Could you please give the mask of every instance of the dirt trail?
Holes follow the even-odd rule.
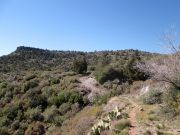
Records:
[[[129,131],[129,135],[137,135],[137,124],[138,126],[136,118],[137,108],[135,107],[130,111],[129,116],[129,120],[131,124],[130,130]]]
[[[122,96],[124,99],[128,100],[131,105],[132,105],[132,109],[129,113],[129,120],[131,124],[130,130],[129,131],[129,135],[138,135],[138,124],[136,116],[139,111],[142,111],[142,108],[132,100],[133,98],[134,97]]]
[[[144,130],[142,126],[141,128],[137,120],[137,114],[144,110],[134,101],[135,98],[139,98],[139,95],[141,95],[143,93],[148,91],[149,87],[148,85],[147,87],[143,88],[140,94],[131,95],[123,95],[116,97],[112,97],[104,107],[104,112],[109,112],[113,110],[116,106],[121,107],[122,107],[122,102],[127,101],[125,102],[130,103],[131,108],[132,107],[129,113],[129,118],[128,118],[130,122],[131,126],[129,130],[129,135],[138,135],[142,134]],[[80,83],[80,88],[82,88],[84,90],[88,91],[88,99],[92,102],[96,96],[97,95],[101,95],[105,94],[108,90],[109,89],[105,89],[103,86],[99,85],[95,79],[89,76],[84,76],[86,77],[82,77],[78,80],[82,83]],[[156,132],[156,128],[153,127],[153,125],[151,125],[151,131],[154,135],[158,134]],[[180,130],[176,129],[173,130],[174,135],[179,135],[180,131]],[[127,106],[126,110],[128,108]]]
[[[141,110],[140,106],[139,106],[131,99],[132,97],[125,96],[121,96],[119,97],[115,97],[111,98],[107,105],[105,106],[105,110],[108,111],[112,110],[116,106],[122,105],[121,104],[121,100],[119,99],[124,99],[128,101],[132,106],[133,107],[131,111],[129,113],[129,120],[131,124],[131,127],[129,131],[129,135],[139,135],[137,134],[138,130],[138,124],[136,118],[136,114]],[[98,85],[97,81],[93,78],[91,77],[87,77],[88,76],[84,77],[81,77],[79,81],[81,82],[80,87],[83,88],[84,88],[90,91],[89,96],[88,94],[88,99],[91,101],[93,101],[93,99],[97,94],[100,95],[104,94],[106,91],[107,90],[103,87],[99,85]]]

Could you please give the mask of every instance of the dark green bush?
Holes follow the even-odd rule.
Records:
[[[8,84],[7,82],[4,82],[0,83],[0,88],[6,88]]]
[[[3,114],[5,117],[6,115],[8,119],[13,120],[15,119],[18,113],[19,108],[18,105],[14,105],[16,104],[9,106],[4,108],[3,110]]]
[[[71,92],[70,95],[68,102],[72,104],[76,103],[80,103],[78,104],[83,105],[84,104],[83,99],[83,97],[80,93],[76,92]]]
[[[67,92],[63,91],[58,94],[58,95],[51,98],[50,99],[49,104],[52,105],[56,105],[58,107],[64,103],[68,103],[67,102],[71,104],[78,103],[82,106],[84,105],[85,101],[83,98],[83,97],[79,92],[73,91],[69,91]]]
[[[10,135],[10,133],[9,133],[7,128],[3,127],[0,127],[0,135]]]
[[[0,98],[1,100],[2,96],[3,98],[6,93],[6,89],[1,89],[0,87]]]
[[[139,80],[146,80],[148,77],[148,75],[141,71],[136,67],[136,64],[139,60],[140,62],[140,59],[135,57],[130,59],[125,63],[123,70],[124,74],[125,74],[130,82],[136,81]]]
[[[57,78],[52,78],[50,81],[51,86],[52,85],[61,83],[59,82],[61,81]]]
[[[127,80],[127,79],[122,70],[118,70],[110,66],[105,66],[107,67],[97,67],[95,73],[94,72],[96,80],[102,84],[109,80],[111,81],[115,79],[118,79],[122,81],[120,82],[123,82]]]
[[[31,81],[30,81],[24,84],[23,87],[23,91],[25,92],[31,88],[34,88],[38,86],[39,82],[38,80],[33,80]]]
[[[43,115],[41,113],[41,109],[37,108],[33,108],[31,109],[29,108],[25,113],[26,120],[27,119],[33,121],[43,121],[44,119]]]
[[[19,86],[14,86],[13,93],[13,95],[16,95],[21,93],[21,87]]]
[[[11,121],[6,117],[8,116],[4,116],[0,117],[0,127],[7,126],[9,125]]]
[[[32,98],[36,96],[41,94],[41,90],[37,88],[32,88],[28,90],[25,94],[26,98]]]
[[[43,110],[47,107],[48,103],[46,97],[42,95],[34,95],[34,96],[30,98],[29,103],[29,107],[34,108],[39,107]]]
[[[65,96],[65,94],[66,93],[62,92],[57,96],[52,97],[51,102],[50,100],[51,104],[58,106],[56,107],[58,107],[62,104],[66,102],[67,102],[67,100]]]
[[[73,70],[78,73],[80,74],[88,72],[87,71],[87,63],[85,59],[84,57],[83,60],[79,59],[81,60],[76,60],[78,59],[74,60],[73,65]]]
[[[132,83],[134,81],[141,80],[145,80],[149,77],[145,73],[139,70],[136,66],[137,62],[141,60],[139,59],[141,58],[135,57],[132,58],[125,61],[125,62],[123,61],[119,63],[117,63],[117,62],[110,65],[106,64],[108,63],[104,64],[101,62],[97,65],[94,73],[96,80],[102,84],[103,84],[108,81],[112,81],[116,79],[119,79],[119,83],[127,82]]]

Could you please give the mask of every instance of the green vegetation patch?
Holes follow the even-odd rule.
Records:
[[[129,128],[131,126],[129,120],[125,119],[123,119],[119,121],[118,122],[115,126],[116,129],[120,131],[126,129],[124,128]]]

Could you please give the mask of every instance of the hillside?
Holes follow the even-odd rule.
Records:
[[[58,51],[53,51],[27,47],[18,47],[15,52],[5,56],[0,57],[0,72],[1,76],[0,81],[0,135],[89,135],[164,135],[179,135],[180,124],[179,105],[179,94],[175,87],[166,84],[153,78],[157,74],[150,74],[150,72],[145,72],[144,64],[156,61],[160,62],[159,66],[168,60],[168,55],[155,54],[136,50],[103,51],[95,52]],[[142,63],[142,70],[136,66]],[[176,78],[175,83],[179,83]],[[171,68],[172,64],[167,66]],[[79,69],[83,71],[80,74]],[[167,88],[172,91],[166,91]],[[171,71],[171,77],[173,77]]]
[[[68,51],[52,51],[35,48],[20,46],[15,51],[8,55],[0,57],[0,72],[20,71],[31,70],[49,70],[60,69],[64,71],[67,71],[72,70],[72,64],[74,59],[78,59],[80,57],[85,57],[89,65],[90,66],[97,65],[98,61],[103,58],[107,58],[110,62],[121,60],[126,60],[130,58],[136,53],[141,57],[151,57],[152,55],[151,53],[135,50],[109,51],[89,52]]]

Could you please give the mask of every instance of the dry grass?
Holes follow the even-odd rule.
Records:
[[[137,114],[137,118],[140,124],[147,123],[148,123],[149,119],[149,114],[151,114],[151,112],[152,112],[158,108],[158,106],[156,105],[141,105],[144,111],[141,111],[141,112]]]
[[[158,112],[160,108],[159,109],[159,105],[142,105],[144,111],[141,112],[137,114],[137,118],[140,126],[144,127],[145,130],[145,128],[155,131],[159,131],[158,135],[159,134],[164,133],[168,135],[172,135],[170,134],[173,130],[175,135],[179,133],[176,132],[180,129],[180,116],[177,116],[172,119],[170,119],[166,117],[165,117],[159,113],[154,113],[157,112]],[[160,129],[162,130],[159,130]]]
[[[77,113],[77,115],[71,119],[66,122],[60,129],[60,127],[56,127],[53,131],[48,134],[51,135],[85,135],[95,122],[95,121],[102,113],[102,107],[98,106],[89,107],[91,106],[84,108],[81,112]]]

